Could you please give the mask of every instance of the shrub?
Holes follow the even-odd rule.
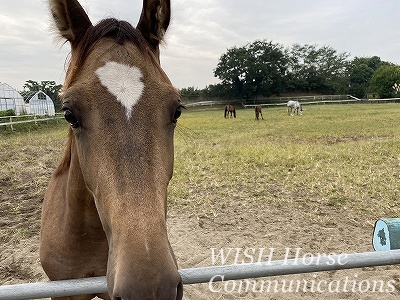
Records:
[[[8,110],[0,111],[0,117],[13,116],[15,116],[15,114],[14,110],[10,109]]]

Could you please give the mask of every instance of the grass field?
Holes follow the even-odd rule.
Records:
[[[353,210],[373,216],[396,216],[399,212],[397,206],[400,195],[398,184],[400,177],[400,104],[348,105],[306,106],[304,116],[288,116],[283,107],[264,109],[264,120],[255,121],[253,109],[238,110],[237,119],[224,119],[222,109],[200,110],[193,109],[185,111],[178,123],[175,138],[175,169],[169,192],[170,204],[198,205],[205,206],[227,194],[241,199],[252,198],[283,206],[289,201],[305,207],[309,201],[340,208]],[[58,125],[29,132],[18,132],[1,136],[0,145],[2,166],[0,170],[0,189],[2,200],[2,215],[23,210],[24,203],[11,200],[20,191],[27,191],[21,197],[30,201],[36,200],[35,206],[41,200],[49,177],[63,151],[66,135],[66,126]],[[9,235],[2,232],[3,237]]]
[[[239,195],[243,198],[255,197],[262,201],[271,201],[282,205],[294,199],[301,205],[310,201],[376,215],[394,215],[398,212],[397,205],[400,194],[397,186],[400,176],[400,106],[395,104],[375,105],[339,105],[305,106],[304,116],[288,116],[283,108],[274,108],[264,109],[264,120],[255,121],[253,109],[239,110],[237,119],[223,119],[222,110],[208,110],[186,111],[179,122],[176,138],[176,155],[175,174],[171,184],[171,200],[178,202],[193,197],[192,192],[209,195],[211,199],[219,194]],[[286,197],[287,192],[291,194],[290,198]]]
[[[208,264],[209,247],[300,247],[313,253],[371,251],[371,230],[375,220],[384,217],[399,217],[398,201],[400,194],[398,184],[400,177],[400,104],[335,105],[304,106],[304,116],[288,116],[284,107],[263,109],[264,120],[255,121],[253,109],[238,109],[236,119],[224,119],[222,108],[185,110],[178,122],[175,137],[175,169],[169,188],[169,215],[171,243],[177,255],[181,268]],[[0,136],[0,239],[0,283],[9,283],[44,280],[38,259],[38,239],[41,203],[48,180],[64,150],[68,125],[45,126],[35,131],[8,133]],[[400,292],[400,280],[394,265],[390,272],[381,273],[378,269],[366,269],[360,278],[381,278],[383,273],[388,278],[395,278]],[[216,295],[202,296],[208,288],[194,286],[187,289],[188,299],[212,299]],[[357,294],[346,299],[363,299]],[[392,299],[398,299],[396,291]]]

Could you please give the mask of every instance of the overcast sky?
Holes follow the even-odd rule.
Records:
[[[220,57],[229,47],[242,46],[259,39],[264,39],[289,47],[295,43],[302,44],[313,44],[330,46],[340,53],[347,52],[352,56],[379,56],[382,60],[400,64],[400,29],[398,20],[400,16],[400,0],[211,0],[172,0],[172,21],[166,37],[166,43],[161,50],[161,63],[174,85],[179,88],[194,86],[201,89],[219,81],[212,75]],[[19,91],[27,80],[41,81],[46,80],[53,80],[61,85],[64,80],[66,58],[69,51],[69,45],[57,43],[55,35],[49,31],[50,18],[45,0],[0,0],[0,82],[7,83]],[[139,18],[142,5],[142,0],[80,0],[93,23],[110,16],[129,21],[135,26]]]

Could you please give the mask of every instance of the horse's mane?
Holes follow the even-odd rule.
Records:
[[[104,19],[94,26],[89,27],[79,44],[74,55],[69,63],[70,67],[67,73],[66,86],[68,86],[73,76],[73,73],[76,69],[72,66],[81,66],[87,58],[92,50],[101,39],[106,37],[114,39],[118,44],[122,45],[126,42],[132,42],[144,53],[146,53],[145,48],[146,42],[140,32],[129,23],[125,21],[121,21],[114,18],[107,18],[109,19]],[[57,175],[63,172],[69,168],[71,160],[72,134],[71,129],[70,129],[67,146],[64,155],[57,168],[55,174]]]

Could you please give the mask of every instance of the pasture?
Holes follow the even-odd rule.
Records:
[[[237,119],[225,119],[223,109],[187,109],[179,120],[175,135],[175,162],[174,175],[169,186],[169,228],[170,240],[181,268],[212,265],[213,261],[212,252],[234,248],[237,254],[227,257],[226,263],[249,262],[249,257],[242,252],[246,249],[274,248],[273,259],[282,259],[289,252],[293,257],[297,247],[302,254],[335,253],[372,251],[371,240],[374,220],[384,217],[399,217],[400,141],[400,104],[347,104],[337,105],[303,106],[304,116],[288,116],[285,107],[263,109],[264,120],[256,121],[253,109],[237,109]],[[2,166],[0,172],[0,284],[46,280],[38,262],[38,236],[40,220],[40,206],[48,180],[63,152],[67,131],[67,125],[30,132],[4,135],[0,140]],[[255,280],[247,291],[232,283],[213,283],[213,293],[207,284],[185,286],[184,299],[290,299],[294,298],[311,299],[398,299],[400,292],[400,268],[395,266],[276,277],[279,287],[268,291],[260,289],[261,280]],[[308,289],[299,291],[289,291],[281,286],[283,281],[306,280]],[[335,283],[336,290],[320,292],[310,288],[320,282]],[[373,289],[373,282],[383,282],[382,290]],[[347,279],[349,283],[345,290],[341,284]]]

